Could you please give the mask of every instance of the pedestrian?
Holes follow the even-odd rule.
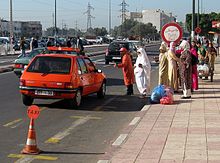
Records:
[[[191,42],[191,47],[190,51],[192,59],[192,91],[197,90],[198,90],[198,73],[197,68],[198,60],[198,56],[196,42],[194,41]]]
[[[180,61],[178,57],[176,56],[175,51],[175,43],[173,42],[171,42],[170,45],[168,52],[168,58],[167,56],[168,60],[168,85],[175,91],[173,92],[178,92],[178,87],[179,87],[178,83],[177,70],[178,66],[177,68],[177,62],[179,62]]]
[[[76,45],[77,48],[79,48],[80,52],[81,55],[85,55],[84,51],[84,47],[82,41],[79,36],[77,36]]]
[[[215,59],[217,55],[217,52],[212,43],[213,42],[209,42],[209,45],[207,50],[207,54],[209,61],[209,65],[212,70],[213,71],[214,71],[214,67]]]
[[[33,49],[34,39],[32,36],[30,43],[30,51],[34,50]]]
[[[147,55],[144,49],[143,48],[139,48],[137,51],[138,56],[135,63],[134,68],[135,79],[136,81],[137,87],[141,95],[140,94],[140,98],[143,98],[147,96],[148,93],[149,95],[150,89],[150,81],[151,65]]]
[[[23,37],[21,37],[20,42],[20,47],[22,56],[23,56],[27,55],[25,53],[25,38]]]
[[[67,47],[71,47],[72,46],[71,43],[71,39],[69,37],[67,40]]]
[[[191,93],[192,79],[192,65],[190,49],[190,45],[187,41],[183,40],[179,46],[182,50],[180,58],[180,70],[181,84],[183,92],[183,96],[180,98],[184,99],[188,99],[191,98]]]
[[[164,85],[168,86],[168,58],[167,60],[168,55],[167,50],[167,46],[165,42],[162,42],[160,47],[159,50],[160,51],[159,58],[159,85]]]
[[[125,84],[127,88],[127,92],[126,95],[133,95],[133,89],[134,79],[135,81],[134,76],[134,71],[133,69],[131,57],[127,49],[123,47],[123,48],[120,49],[120,53],[122,58],[122,63],[118,64],[115,64],[114,67],[122,68],[124,79],[124,84]]]

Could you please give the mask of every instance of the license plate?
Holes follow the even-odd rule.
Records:
[[[111,57],[114,59],[121,59],[121,57]]]
[[[35,95],[39,95],[52,96],[54,95],[53,91],[46,91],[36,90],[35,93]]]

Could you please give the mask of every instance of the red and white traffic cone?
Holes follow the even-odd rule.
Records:
[[[40,152],[40,151],[37,147],[36,140],[36,136],[34,128],[34,119],[31,119],[29,127],[28,136],[27,140],[26,145],[22,151],[20,152],[23,154],[39,154]]]

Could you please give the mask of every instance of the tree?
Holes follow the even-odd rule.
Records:
[[[201,35],[208,36],[208,32],[211,31],[220,33],[220,29],[212,28],[212,21],[220,21],[220,13],[216,14],[218,13],[213,12],[209,14],[200,14],[199,17],[199,25],[196,26],[199,26],[202,30]],[[188,31],[191,31],[191,24],[192,18],[192,14],[187,14],[186,17],[186,24]],[[197,22],[197,17],[195,14],[195,22]]]

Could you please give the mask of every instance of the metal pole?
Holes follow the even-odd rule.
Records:
[[[54,34],[56,38],[57,32],[57,20],[56,7],[56,0],[55,1],[55,33]]]
[[[10,11],[9,12],[10,22],[9,26],[10,34],[10,39],[9,37],[10,41],[10,49],[11,51],[13,46],[12,43],[13,39],[12,41],[13,35],[13,23],[12,10],[12,0],[9,0]]]
[[[111,0],[109,0],[109,36],[111,33]]]
[[[195,0],[192,0],[192,24],[191,29],[192,27],[191,32],[191,40],[194,40],[195,32],[194,33],[195,25],[195,16],[194,18],[195,14]]]
[[[201,26],[199,24],[199,20],[200,8],[200,0],[198,0],[198,7],[197,20],[197,27]]]

